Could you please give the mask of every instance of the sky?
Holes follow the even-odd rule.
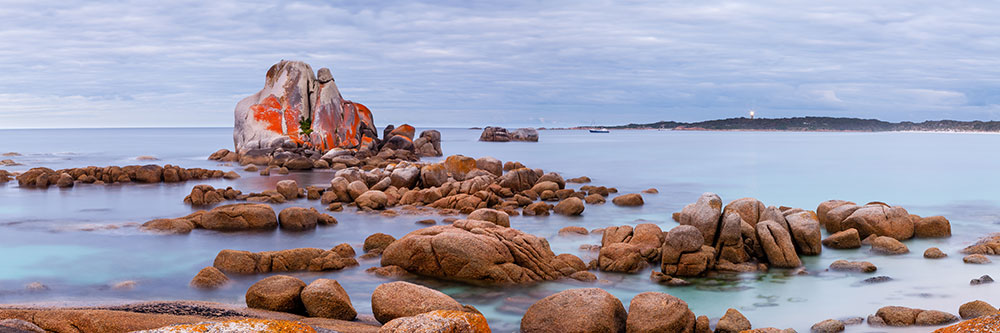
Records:
[[[371,107],[377,126],[406,123],[418,126],[477,126],[494,125],[548,127],[652,122],[661,120],[694,121],[744,116],[753,108],[759,117],[821,116],[875,118],[892,121],[955,120],[1000,120],[1000,3],[983,1],[501,1],[326,1],[322,2],[140,1],[4,0],[0,11],[0,128],[90,127],[232,126],[236,102],[262,89],[267,68],[283,59],[305,61],[315,69],[329,66],[344,97]]]

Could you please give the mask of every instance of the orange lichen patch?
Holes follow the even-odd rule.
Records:
[[[360,116],[361,122],[367,126],[373,129],[375,128],[374,125],[372,113],[369,108],[364,105],[360,103],[354,103],[357,107],[357,112]]]
[[[271,94],[260,103],[252,106],[250,108],[253,112],[254,119],[265,124],[266,129],[276,133],[282,134],[282,106],[278,99],[272,94]]]
[[[444,162],[444,166],[446,170],[454,175],[462,175],[466,174],[470,172],[476,168],[476,163],[475,159],[461,155],[452,155],[447,158]]]
[[[179,325],[171,326],[149,331],[148,332],[220,332],[230,332],[228,331],[271,333],[316,333],[314,329],[307,325],[297,322],[282,320],[247,319],[246,319],[219,322],[210,322],[187,325]]]
[[[462,320],[469,324],[472,329],[472,333],[490,333],[491,331],[486,319],[482,314],[461,311],[447,310],[435,310],[424,314],[444,318],[449,318]]]
[[[950,326],[935,330],[934,333],[958,333],[960,332],[965,333],[988,332],[995,333],[1000,331],[1000,313],[996,314],[972,319]]]

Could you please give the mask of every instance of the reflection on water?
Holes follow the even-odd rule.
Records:
[[[574,253],[589,262],[598,253],[579,249],[582,244],[600,244],[600,235],[557,236],[559,228],[573,225],[593,229],[612,225],[654,223],[667,230],[677,225],[669,217],[706,190],[720,194],[726,202],[749,195],[770,204],[814,209],[819,202],[835,198],[864,202],[878,200],[904,206],[913,214],[947,216],[952,222],[953,238],[907,240],[911,253],[899,256],[872,255],[865,250],[825,250],[821,256],[803,258],[807,273],[799,276],[778,268],[762,274],[716,274],[691,280],[691,287],[667,287],[649,282],[649,269],[634,275],[598,272],[598,286],[618,296],[626,306],[637,293],[661,290],[686,300],[695,313],[719,318],[729,306],[741,310],[757,327],[778,326],[807,331],[810,325],[823,319],[865,316],[888,304],[957,312],[958,305],[976,298],[1000,304],[999,284],[969,286],[969,280],[985,274],[999,275],[995,265],[963,265],[958,250],[986,233],[1000,231],[1000,178],[993,173],[1000,168],[1000,158],[982,154],[1000,145],[1000,136],[988,134],[889,133],[808,133],[617,131],[599,136],[579,131],[542,131],[540,143],[480,143],[477,130],[443,129],[443,148],[447,154],[490,156],[562,173],[565,177],[590,176],[596,185],[614,186],[627,193],[656,186],[661,193],[645,196],[645,206],[624,208],[609,204],[587,206],[583,216],[512,217],[512,226],[548,239],[555,253]],[[264,276],[231,276],[234,282],[224,290],[204,291],[187,288],[188,281],[222,249],[261,251],[301,247],[329,248],[349,242],[360,254],[364,237],[378,231],[399,237],[422,226],[414,223],[428,216],[387,217],[350,212],[333,213],[341,223],[304,233],[273,231],[222,234],[198,229],[188,235],[156,235],[139,232],[134,225],[151,219],[186,215],[193,211],[181,201],[199,181],[177,184],[81,185],[68,189],[19,189],[14,182],[0,187],[0,303],[33,302],[119,302],[123,300],[196,299],[240,304],[247,287]],[[94,130],[0,130],[0,152],[16,151],[25,155],[11,158],[26,165],[6,168],[21,171],[36,165],[55,168],[155,163],[238,171],[244,178],[207,180],[203,184],[259,192],[284,179],[296,179],[300,185],[328,185],[332,172],[322,171],[263,177],[205,159],[213,150],[232,146],[231,129],[104,129]],[[595,285],[572,281],[556,281],[520,287],[489,288],[425,279],[415,280],[481,309],[497,332],[516,331],[521,314],[536,300],[564,289]],[[376,260],[360,260],[361,266],[334,272],[290,273],[305,280],[330,277],[342,283],[360,313],[370,313],[370,294],[383,280],[363,271],[380,263]],[[867,260],[879,267],[874,274],[831,272],[823,270],[836,259]],[[938,247],[951,256],[942,260],[926,260],[920,255],[927,247]],[[139,285],[132,291],[112,290],[110,284],[133,279]],[[33,280],[46,284],[51,290],[32,293],[22,287]],[[301,206],[323,208],[317,201],[302,200],[273,207]],[[862,283],[872,276],[890,276],[890,282]],[[159,161],[147,162],[134,160],[139,155],[154,155]],[[847,331],[867,331],[863,324]]]

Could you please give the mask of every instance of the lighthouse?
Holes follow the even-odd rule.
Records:
[[[750,119],[753,120],[755,116],[755,112],[754,110],[750,110],[749,113]]]

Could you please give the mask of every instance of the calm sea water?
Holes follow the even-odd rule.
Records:
[[[645,196],[646,205],[634,209],[610,205],[588,205],[582,217],[513,217],[511,226],[549,239],[555,253],[574,253],[589,262],[597,253],[578,250],[581,244],[599,244],[600,235],[569,237],[555,235],[558,229],[572,225],[594,228],[626,224],[655,223],[667,230],[677,225],[669,216],[706,191],[717,192],[726,202],[742,197],[755,197],[767,204],[813,209],[825,199],[845,199],[861,203],[876,200],[906,207],[912,214],[947,216],[952,222],[953,238],[906,241],[912,253],[899,256],[870,255],[866,250],[825,250],[821,256],[803,258],[811,276],[786,276],[786,270],[691,280],[694,286],[670,288],[649,282],[649,269],[634,275],[595,272],[603,282],[596,284],[619,297],[626,306],[634,295],[646,291],[666,292],[686,300],[696,314],[718,319],[730,306],[743,312],[756,327],[777,326],[807,331],[811,324],[829,318],[865,316],[888,304],[956,312],[960,304],[977,298],[1000,305],[1000,284],[969,286],[968,280],[985,274],[1000,275],[997,265],[965,265],[958,251],[981,236],[1000,230],[1000,158],[993,153],[1000,144],[1000,134],[618,131],[597,135],[582,131],[541,131],[540,143],[478,143],[479,130],[441,129],[445,154],[494,157],[561,173],[564,177],[589,176],[595,185],[615,186],[625,193],[656,187],[661,193]],[[21,189],[13,182],[0,186],[0,303],[93,303],[138,300],[194,299],[241,304],[247,287],[264,276],[232,276],[235,282],[225,290],[201,291],[188,288],[188,281],[223,249],[259,251],[304,247],[330,248],[346,241],[360,254],[364,237],[377,231],[399,237],[421,227],[413,222],[425,216],[383,217],[346,212],[334,213],[340,224],[305,233],[266,232],[226,234],[197,230],[188,235],[152,235],[123,225],[157,218],[182,216],[194,211],[181,201],[198,182],[116,186],[79,185],[69,189]],[[231,128],[194,129],[102,129],[0,130],[0,152],[17,151],[24,156],[8,157],[26,165],[4,168],[15,172],[39,165],[52,168],[139,164],[135,157],[148,154],[161,159],[157,163],[238,171],[244,178],[203,182],[218,187],[232,186],[245,192],[267,190],[283,179],[297,179],[301,185],[328,185],[332,172],[320,171],[265,177],[205,159],[214,150],[232,147]],[[495,332],[516,331],[525,303],[564,289],[595,285],[564,281],[514,288],[483,288],[430,280],[417,280],[477,307],[488,316]],[[359,313],[370,313],[370,293],[382,280],[363,271],[379,264],[377,260],[361,260],[361,266],[336,272],[291,273],[307,281],[318,278],[335,278],[344,286]],[[875,274],[823,272],[836,259],[867,260],[879,266]],[[922,251],[936,245],[951,256],[937,261],[922,259]],[[108,285],[129,279],[139,283],[133,291],[114,291]],[[859,281],[879,274],[895,279],[887,284],[863,285]],[[51,290],[39,293],[24,292],[25,283],[44,282]],[[276,210],[290,205],[323,208],[317,201],[302,200],[275,206]],[[848,327],[849,332],[871,331],[866,325]],[[923,331],[927,328],[879,329],[883,331]]]

